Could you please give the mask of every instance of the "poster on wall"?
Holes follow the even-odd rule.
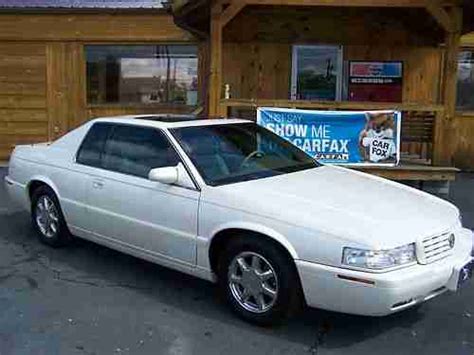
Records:
[[[398,61],[390,62],[373,62],[349,61],[349,68],[348,97],[350,101],[385,102],[401,102],[403,89],[403,63]]]
[[[263,107],[257,109],[257,123],[291,142],[322,163],[335,164],[364,165],[386,165],[393,166],[398,164],[400,157],[400,139],[401,113],[397,111],[318,111],[278,108],[267,108]]]

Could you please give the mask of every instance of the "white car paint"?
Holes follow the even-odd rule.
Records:
[[[306,301],[311,306],[349,313],[384,316],[435,296],[448,289],[455,290],[460,266],[471,260],[472,232],[461,227],[458,209],[448,202],[403,185],[366,174],[338,167],[325,166],[290,174],[214,187],[207,185],[168,129],[179,127],[247,122],[242,120],[201,120],[173,123],[145,120],[129,116],[98,119],[87,123],[51,144],[18,146],[12,155],[6,185],[12,199],[30,209],[28,189],[32,181],[41,181],[49,185],[57,194],[68,225],[73,234],[122,251],[211,281],[216,280],[209,261],[209,248],[215,234],[230,229],[240,229],[258,232],[272,238],[283,246],[294,259],[302,284]],[[77,164],[75,155],[86,133],[94,122],[110,122],[151,127],[162,130],[174,145],[190,172],[189,183],[198,186],[185,188]],[[456,234],[456,246],[441,259],[429,264],[418,263],[395,270],[375,271],[349,269],[341,264],[342,248],[388,249],[415,242],[419,254],[423,238],[447,232]],[[340,276],[371,280],[373,285],[340,278]],[[408,300],[404,305],[393,306]]]

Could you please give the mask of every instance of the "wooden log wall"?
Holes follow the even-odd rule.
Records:
[[[349,8],[324,8],[258,7],[249,6],[231,21],[224,30],[223,66],[224,70],[223,84],[230,84],[232,98],[289,99],[291,75],[291,53],[293,44],[323,44],[343,45],[345,65],[350,60],[400,60],[404,62],[403,98],[404,102],[416,102],[426,104],[439,102],[443,50],[438,46],[443,40],[442,32],[430,17],[420,9],[371,9]]]
[[[443,32],[431,17],[422,9],[371,9],[349,8],[305,8],[274,6],[254,7],[249,6],[230,22],[224,31],[223,75],[223,84],[230,84],[232,98],[261,99],[290,99],[292,56],[292,46],[298,44],[343,45],[344,71],[348,70],[348,62],[352,60],[385,61],[402,61],[404,65],[403,90],[403,101],[423,105],[440,103],[441,97],[441,84],[444,50],[440,45],[444,39]],[[412,140],[402,143],[403,152],[428,162],[434,159],[432,139]],[[430,135],[434,129],[433,119],[431,120]]]
[[[48,137],[48,118],[46,88],[46,44],[29,43],[21,44],[10,42],[0,42],[0,160],[8,156],[13,145],[18,144],[46,141]]]
[[[246,43],[226,42],[224,46],[223,63],[225,69],[223,83],[231,85],[231,93],[234,98],[276,99],[288,99],[290,95],[291,69],[291,57],[292,45],[276,43]],[[409,102],[428,104],[437,103],[439,99],[440,80],[443,50],[439,48],[427,47],[402,47],[361,45],[353,46],[349,45],[344,47],[344,58],[346,65],[349,60],[400,60],[404,62],[403,97],[404,101]]]
[[[122,12],[106,13],[55,13],[31,14],[33,13],[0,14],[0,161],[8,159],[10,153],[15,145],[46,141],[58,137],[92,117],[107,115],[134,114],[167,111],[179,112],[182,108],[137,105],[131,106],[89,106],[86,101],[86,73],[84,53],[84,45],[91,44],[197,43],[193,36],[176,26],[171,16],[164,12],[147,10],[146,12],[126,13]]]

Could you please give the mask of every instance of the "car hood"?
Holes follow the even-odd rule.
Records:
[[[389,248],[416,241],[417,239],[439,233],[455,226],[458,221],[459,211],[455,206],[437,197],[403,185],[371,175],[343,168],[330,166],[323,166],[317,168],[289,174],[217,187],[208,200],[227,207],[244,211],[297,226],[328,234],[374,248]]]

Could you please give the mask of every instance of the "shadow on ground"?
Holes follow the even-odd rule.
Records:
[[[213,284],[150,263],[112,250],[90,242],[76,239],[73,245],[67,248],[53,249],[39,244],[33,231],[30,227],[28,215],[23,212],[0,217],[0,223],[3,227],[1,243],[3,249],[13,246],[16,251],[10,264],[3,267],[0,276],[0,286],[12,278],[24,278],[27,291],[41,291],[43,281],[49,278],[55,282],[64,283],[68,287],[78,286],[89,289],[91,293],[100,292],[110,293],[111,297],[125,290],[134,294],[135,302],[122,311],[132,312],[138,307],[142,299],[152,300],[164,310],[178,309],[183,313],[195,319],[205,318],[211,322],[229,325],[236,329],[252,333],[261,333],[273,337],[279,341],[300,344],[302,349],[315,353],[321,348],[347,348],[384,333],[395,327],[400,328],[409,328],[423,317],[422,312],[412,311],[383,318],[375,318],[352,316],[312,309],[306,309],[287,324],[273,329],[265,329],[251,326],[235,318],[226,307]],[[5,269],[11,269],[10,273],[5,273]],[[32,294],[31,302],[35,301]]]

